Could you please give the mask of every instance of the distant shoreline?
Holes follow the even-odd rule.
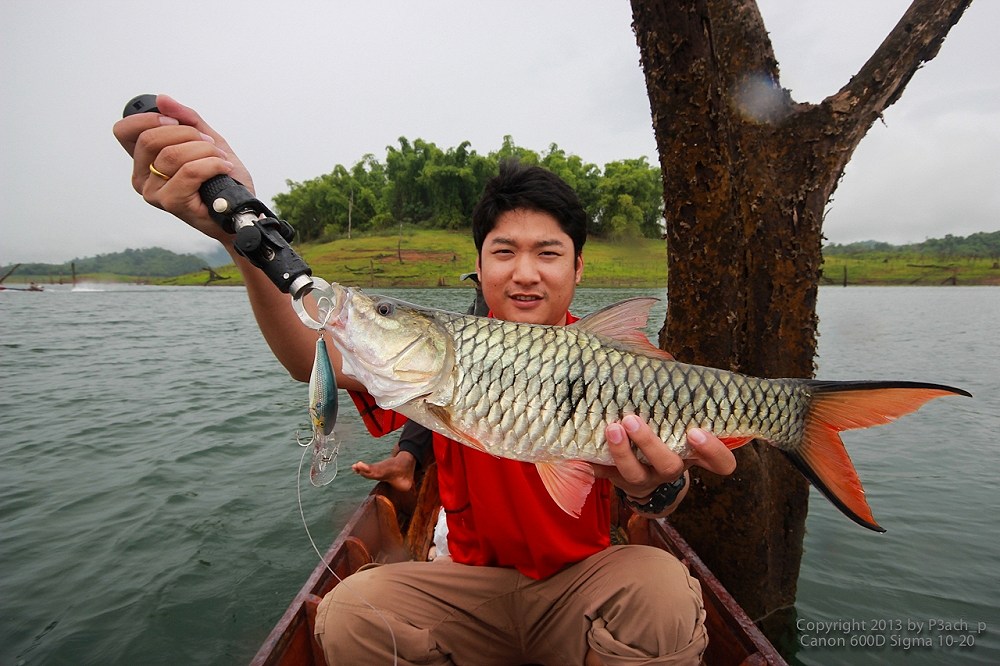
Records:
[[[406,288],[463,287],[460,275],[474,270],[477,257],[467,231],[409,228],[404,235],[358,236],[352,239],[342,238],[327,242],[295,245],[295,249],[317,275],[329,281],[369,288],[401,287]],[[873,249],[846,254],[838,252],[824,255],[821,285],[843,286],[846,278],[847,286],[1000,286],[1000,258],[952,256],[946,253],[895,252]],[[584,250],[584,287],[661,289],[668,284],[666,246],[661,239],[636,238],[625,242],[612,242],[598,238],[590,238]],[[77,282],[169,285],[242,285],[242,278],[233,264],[209,269],[206,262],[199,271],[171,278],[125,276],[109,272],[77,274]],[[8,277],[4,284],[72,284],[72,276],[65,274],[40,275],[17,273]]]
[[[94,280],[83,278],[79,284],[89,286],[170,287],[244,287],[243,280],[232,280],[195,283],[186,281],[182,283],[173,278],[167,278],[132,280]],[[949,283],[881,281],[870,281],[844,284],[831,280],[822,280],[819,286],[823,288],[879,287],[1000,287],[1000,279]],[[589,289],[658,289],[667,288],[665,284],[645,284],[606,282],[584,278],[579,287]],[[27,287],[32,283],[45,288],[56,287],[72,289],[73,285],[66,282],[50,281],[39,278],[35,280],[21,281],[8,280],[3,283],[2,287],[12,287],[1,291],[27,291]],[[450,284],[375,284],[374,289],[472,289],[471,283],[456,283]],[[367,289],[374,288],[358,282],[345,280],[340,283]]]

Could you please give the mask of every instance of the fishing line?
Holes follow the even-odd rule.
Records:
[[[396,639],[393,629],[384,614],[371,603],[358,591],[350,585],[331,568],[318,548],[310,532],[304,512],[301,491],[301,473],[304,462],[305,456],[309,449],[304,448],[297,470],[296,481],[296,493],[299,512],[306,535],[314,551],[329,572],[335,577],[339,584],[345,586],[367,606],[376,613],[388,630],[393,644],[393,666],[398,666],[398,652]]]

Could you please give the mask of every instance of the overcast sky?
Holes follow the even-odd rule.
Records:
[[[212,243],[169,216],[144,204],[129,184],[130,164],[110,132],[127,99],[142,92],[165,92],[196,109],[230,141],[254,175],[259,197],[266,201],[286,188],[285,179],[304,181],[373,153],[380,160],[398,137],[422,138],[447,149],[467,139],[480,154],[496,150],[507,133],[520,145],[543,152],[551,142],[596,164],[644,155],[657,164],[648,104],[627,0],[574,1],[386,2],[172,0],[164,4],[109,0],[4,0],[0,5],[0,264],[21,261],[59,262],[100,253],[159,245],[181,252],[210,249]],[[977,0],[950,34],[938,56],[914,76],[903,96],[868,133],[850,163],[823,225],[828,239],[842,243],[870,239],[899,243],[1000,229],[1000,1]],[[781,82],[797,101],[818,101],[840,88],[862,65],[906,10],[909,0],[759,0],[781,69]]]

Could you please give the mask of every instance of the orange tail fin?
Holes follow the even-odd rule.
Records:
[[[956,394],[972,397],[970,393],[960,389],[941,385],[912,382],[849,382],[809,381],[812,401],[801,445],[795,450],[782,449],[803,474],[840,510],[858,524],[878,532],[885,532],[875,521],[856,471],[838,433],[844,430],[868,427],[888,423],[903,415],[915,411],[931,399]]]

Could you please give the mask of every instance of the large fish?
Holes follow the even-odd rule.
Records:
[[[839,382],[798,379],[762,379],[717,369],[680,363],[650,343],[643,332],[653,298],[636,298],[610,306],[565,327],[523,324],[425,308],[333,284],[325,321],[333,342],[342,354],[344,372],[361,382],[381,408],[391,409],[462,443],[497,456],[535,463],[547,490],[562,510],[577,516],[594,481],[592,464],[613,465],[604,436],[605,425],[630,413],[642,417],[671,449],[683,457],[689,453],[685,432],[694,426],[710,429],[732,449],[756,437],[780,449],[829,500],[854,521],[875,531],[885,531],[875,522],[856,472],[837,432],[886,423],[915,410],[928,400],[950,394],[971,395],[965,391],[943,385],[909,382]]]

